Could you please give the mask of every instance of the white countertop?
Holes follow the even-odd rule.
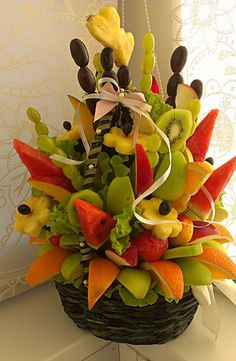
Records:
[[[4,301],[0,304],[0,361],[7,361],[78,361],[82,360],[89,355],[104,347],[108,342],[101,340],[78,328],[68,317],[63,311],[57,291],[52,287],[46,284],[8,300]]]
[[[192,323],[184,333],[174,340],[163,345],[145,346],[134,346],[130,345],[131,348],[142,355],[150,361],[204,361],[236,361],[236,307],[224,296],[216,291],[215,293],[217,304],[219,308],[221,316],[221,329],[217,340],[215,341],[214,337],[206,328],[202,326],[201,308],[199,307],[194,319]]]
[[[89,356],[111,344],[99,339],[80,329],[71,321],[63,311],[57,291],[46,284],[1,303],[0,304],[0,361],[81,361]],[[145,346],[135,346],[129,345],[132,349],[135,356],[134,360],[142,360],[141,354],[146,360],[155,361],[236,361],[236,307],[221,294],[215,294],[221,315],[221,329],[220,334],[216,343],[210,332],[201,325],[201,309],[199,308],[194,320],[187,330],[175,340],[163,345]],[[105,357],[100,358],[98,352],[91,360],[97,361],[101,359],[106,361],[113,361],[118,359],[108,349],[102,353]],[[121,361],[133,361],[128,356],[127,350],[124,352],[126,346],[120,349]],[[140,353],[140,359],[136,353]]]

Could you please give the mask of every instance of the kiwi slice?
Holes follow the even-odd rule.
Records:
[[[172,109],[162,115],[157,122],[157,126],[166,134],[169,139],[172,152],[173,151],[178,150],[183,146],[185,142],[188,138],[191,132],[193,125],[192,113],[188,110],[182,109]],[[159,149],[159,153],[167,153],[168,149],[166,144],[162,138],[162,143]]]
[[[88,202],[101,209],[103,209],[103,202],[99,195],[93,191],[88,189],[87,189],[76,192],[72,195],[68,203],[67,208],[68,217],[71,224],[77,227],[79,223],[77,213],[75,209],[74,202],[76,199],[80,199]]]

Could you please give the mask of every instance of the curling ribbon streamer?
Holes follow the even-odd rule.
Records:
[[[192,286],[191,288],[194,296],[202,308],[202,323],[208,330],[214,334],[217,340],[218,335],[220,331],[220,313],[218,309],[214,295],[214,290],[212,285],[208,286]],[[223,280],[214,280],[213,282],[218,289],[236,306],[236,283],[228,278]]]

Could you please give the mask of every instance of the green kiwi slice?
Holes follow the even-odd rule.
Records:
[[[171,148],[172,151],[179,150],[184,144],[190,135],[192,129],[193,123],[192,114],[189,110],[181,109],[172,109],[162,115],[157,122],[157,126],[164,132],[169,139]],[[159,153],[167,153],[168,151],[167,145],[165,143],[162,138],[162,143],[159,149]]]

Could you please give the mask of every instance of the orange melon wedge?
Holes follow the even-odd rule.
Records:
[[[191,163],[187,163],[187,173],[186,178],[185,189],[181,197],[177,200],[172,202],[172,205],[178,212],[179,213],[183,211],[187,208],[187,204],[191,196],[195,194],[201,187],[212,173],[214,169],[210,163],[206,162],[189,162]]]
[[[141,267],[146,270],[150,272],[153,279],[158,281],[163,291],[167,298],[176,299],[180,299],[183,297],[184,285],[183,275],[180,266],[170,261],[164,260],[161,260],[153,262],[146,262],[142,263]]]
[[[96,258],[91,260],[89,264],[88,285],[88,307],[90,311],[98,300],[109,287],[117,277],[120,271],[120,269],[110,261],[106,259],[102,258]]]
[[[70,95],[68,95],[68,97],[75,111],[80,103],[80,107],[79,111],[81,123],[88,140],[90,146],[95,136],[95,134],[93,126],[93,120],[94,118],[89,109],[85,104],[81,102],[76,98]],[[76,116],[77,115],[74,115],[73,122],[73,129],[74,127],[78,127],[78,120]]]
[[[224,243],[229,243],[233,241],[233,237],[226,227],[223,225],[218,223],[214,223],[214,225],[218,230],[223,237],[221,239],[217,239],[217,241],[223,244]]]
[[[49,240],[45,238],[35,237],[37,236],[32,236],[29,238],[29,242],[30,244],[41,245],[45,244],[49,242]]]
[[[65,259],[71,254],[71,251],[58,247],[53,247],[44,253],[35,260],[31,265],[27,273],[26,278],[27,282],[29,286],[33,286],[45,281],[56,275],[60,273],[62,264]]]
[[[41,191],[57,200],[59,202],[63,202],[67,200],[67,199],[71,194],[69,191],[61,187],[57,186],[56,185],[41,181],[30,178],[26,181],[31,184],[31,186]]]
[[[218,249],[207,246],[203,246],[203,253],[197,256],[192,257],[190,258],[197,259],[210,269],[211,270],[213,279],[223,279],[227,278],[236,280],[236,264],[226,255]]]

